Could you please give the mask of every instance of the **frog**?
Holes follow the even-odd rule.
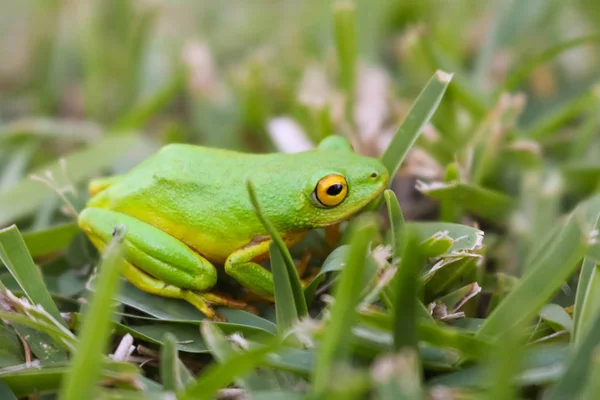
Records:
[[[390,173],[379,159],[358,154],[347,139],[338,135],[330,135],[310,150],[293,153],[274,152],[254,153],[182,143],[168,143],[125,173],[92,179],[88,185],[89,198],[78,216],[78,225],[99,252],[103,254],[117,229],[125,229],[122,245],[122,276],[138,289],[154,295],[185,300],[210,320],[224,320],[213,308],[219,305],[254,312],[249,303],[215,291],[219,267],[250,293],[266,301],[274,301],[273,273],[259,263],[269,259],[269,246],[272,240],[255,211],[248,192],[248,181],[254,187],[258,203],[265,218],[270,221],[289,249],[299,243],[311,229],[338,227],[379,197],[386,187]]]

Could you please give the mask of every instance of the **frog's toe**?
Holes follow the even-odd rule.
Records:
[[[243,310],[249,312],[253,314],[258,315],[258,309],[244,301],[238,300],[224,294],[214,291],[199,294],[205,302],[207,302],[211,304],[225,306],[230,308]]]

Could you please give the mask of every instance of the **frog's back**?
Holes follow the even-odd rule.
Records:
[[[254,216],[248,203],[245,188],[245,177],[248,172],[267,162],[270,155],[245,154],[232,151],[181,144],[172,144],[165,147],[130,171],[114,184],[90,200],[89,206],[111,209],[137,218],[155,226],[184,242],[212,261],[223,262],[229,253],[247,242],[261,230],[261,226]]]

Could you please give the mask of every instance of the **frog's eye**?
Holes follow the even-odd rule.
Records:
[[[343,176],[336,174],[331,174],[324,177],[318,182],[314,191],[313,196],[319,204],[325,207],[333,207],[339,205],[346,197],[348,192],[347,183]]]

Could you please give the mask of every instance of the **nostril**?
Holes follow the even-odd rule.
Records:
[[[377,172],[373,172],[371,175],[371,178],[375,179],[375,178],[379,177],[378,176]]]

